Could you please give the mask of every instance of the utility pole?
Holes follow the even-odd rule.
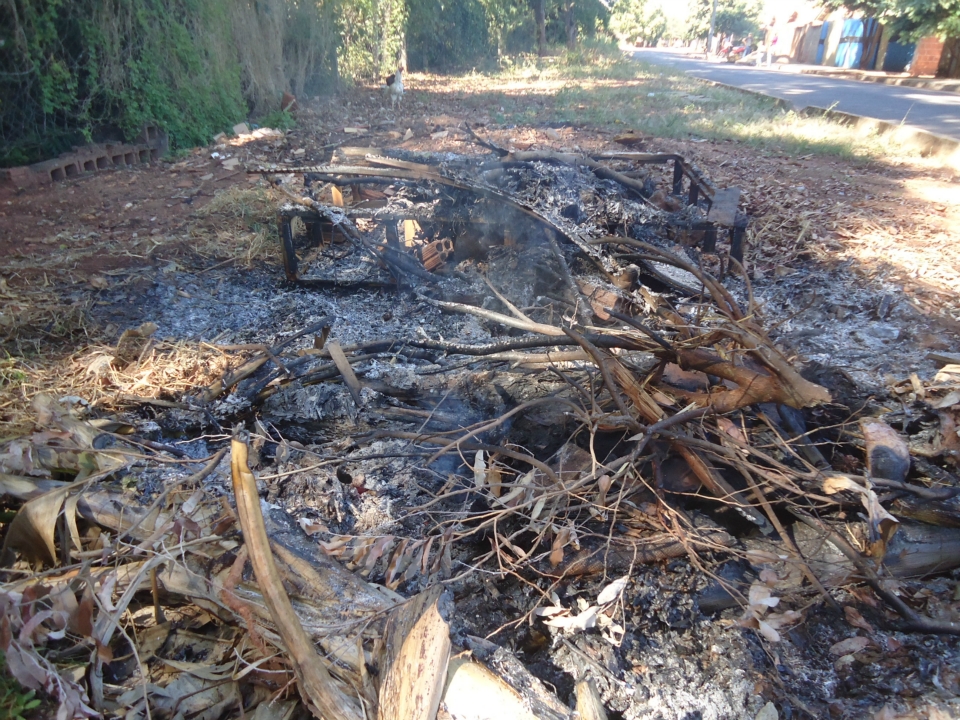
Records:
[[[709,33],[707,41],[707,58],[712,50],[715,24],[715,19],[717,4],[717,0],[712,0],[712,5],[710,21]]]

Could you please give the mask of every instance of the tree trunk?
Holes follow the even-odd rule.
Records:
[[[545,21],[546,8],[545,6],[546,0],[531,0],[533,8],[537,30],[537,50],[540,57],[546,56],[546,42]]]
[[[955,78],[960,77],[960,37],[953,37],[945,40],[936,76],[942,78]]]
[[[577,40],[577,27],[575,13],[575,6],[573,0],[567,0],[565,7],[565,25],[567,40],[567,46],[568,50],[572,51],[576,48]]]

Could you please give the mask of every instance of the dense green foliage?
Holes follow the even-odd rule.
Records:
[[[341,14],[339,26],[341,46],[339,50],[340,64],[339,69],[342,76],[350,80],[375,79],[382,75],[391,73],[402,64],[405,50],[403,31],[407,15],[407,9],[404,0],[344,0],[340,6]]]
[[[849,10],[862,12],[865,16],[876,18],[886,25],[896,34],[906,39],[917,40],[928,35],[938,35],[944,38],[960,36],[960,0],[825,0],[825,5],[832,9],[845,8]]]
[[[406,33],[408,46],[407,59],[411,70],[436,70],[460,69],[483,65],[496,56],[496,44],[491,43],[485,7],[477,0],[460,0],[456,2],[441,0],[408,0],[409,14]]]
[[[35,691],[23,689],[15,679],[3,671],[0,675],[0,718],[7,720],[23,720],[34,715],[41,702],[36,696]],[[5,666],[4,652],[0,652],[0,669]]]
[[[663,10],[658,6],[654,7],[644,0],[619,0],[614,7],[611,22],[611,29],[619,35],[632,42],[638,42],[648,45],[653,45],[663,36],[667,29],[668,22]]]
[[[21,164],[52,156],[82,142],[132,140],[147,122],[166,130],[175,149],[203,143],[252,113],[256,118],[277,110],[281,93],[316,95],[342,82],[373,81],[403,65],[413,70],[445,71],[497,65],[506,54],[564,44],[571,50],[581,38],[604,32],[609,14],[600,0],[4,0],[0,5],[0,167]]]
[[[78,141],[120,136],[134,137],[146,121],[164,126],[176,146],[201,142],[245,116],[238,63],[220,48],[217,40],[230,34],[229,0],[193,0],[121,2],[12,0],[0,8],[0,24],[4,29],[3,45],[0,49],[0,161],[5,165],[17,164],[59,151]]]
[[[145,123],[155,123],[167,132],[174,148],[200,144],[253,113],[263,113],[276,108],[283,90],[314,91],[336,79],[336,52],[338,37],[333,4],[308,0],[8,0],[0,5],[0,166],[17,165],[48,157],[85,141],[133,139]]]

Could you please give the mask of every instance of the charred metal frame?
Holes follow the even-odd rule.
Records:
[[[686,179],[686,205],[707,205],[707,217],[704,222],[696,223],[691,229],[703,232],[702,250],[715,253],[718,229],[728,229],[730,245],[730,257],[742,264],[747,217],[736,210],[741,190],[737,188],[719,188],[695,165],[682,156],[670,153],[609,153],[590,156],[594,160],[628,160],[642,165],[673,164],[672,195],[678,197],[684,196],[684,179]],[[529,212],[523,205],[491,189],[480,186],[468,186],[459,181],[440,175],[435,167],[378,157],[378,163],[394,169],[388,173],[382,168],[339,166],[276,169],[269,172],[300,172],[312,175],[314,179],[340,184],[398,182],[434,182],[475,192],[480,196],[503,201],[519,210]],[[285,275],[291,283],[310,284],[310,280],[300,278],[292,225],[293,218],[298,217],[305,222],[311,245],[322,241],[324,220],[315,210],[290,203],[278,210],[278,227]],[[419,219],[417,212],[365,212],[361,210],[361,215],[389,223],[407,219]],[[556,233],[567,235],[559,228],[547,222]],[[583,244],[573,237],[568,237],[584,250]],[[358,208],[349,213],[356,217]]]
[[[704,231],[703,250],[710,253],[715,253],[718,227],[728,229],[730,245],[730,256],[739,262],[743,262],[743,243],[748,222],[746,215],[736,211],[740,193],[738,188],[719,189],[699,168],[681,155],[669,153],[610,153],[591,156],[597,160],[629,160],[643,165],[666,164],[673,162],[672,195],[679,197],[684,194],[684,179],[687,178],[686,205],[697,205],[702,201],[706,202],[708,209],[707,222],[697,225],[692,229]]]

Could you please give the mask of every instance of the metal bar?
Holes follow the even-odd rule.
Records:
[[[289,281],[294,283],[298,281],[298,263],[293,241],[291,218],[282,214],[278,216],[278,227],[280,236],[282,257],[285,275]]]
[[[400,246],[400,240],[398,232],[397,221],[392,220],[385,223],[386,237],[388,245],[391,247],[399,250]]]
[[[703,251],[707,253],[713,253],[716,251],[717,233],[716,227],[711,227],[705,230],[703,240]]]
[[[731,241],[730,256],[742,264],[743,260],[743,243],[745,235],[746,226],[739,223],[730,228],[730,243]]]
[[[682,191],[682,181],[684,173],[684,168],[680,159],[679,158],[674,162],[673,181],[673,195],[680,195]]]
[[[700,189],[699,185],[691,178],[689,190],[688,201],[688,205],[697,205]]]

